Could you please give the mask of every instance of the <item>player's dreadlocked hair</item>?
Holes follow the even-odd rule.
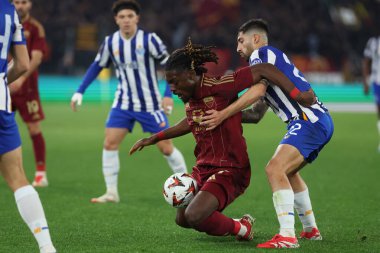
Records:
[[[194,70],[198,76],[208,71],[203,65],[208,62],[212,62],[216,63],[218,62],[218,58],[215,52],[212,51],[213,46],[205,46],[196,44],[192,44],[190,37],[185,47],[175,50],[170,56],[166,64],[166,71],[175,70]]]

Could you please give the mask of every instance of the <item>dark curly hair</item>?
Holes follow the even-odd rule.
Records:
[[[166,71],[175,70],[194,70],[198,76],[208,71],[204,66],[205,63],[210,62],[218,63],[218,58],[215,52],[211,50],[215,46],[207,46],[195,44],[192,43],[191,38],[189,38],[187,43],[185,47],[175,50],[170,56],[166,64]]]
[[[115,2],[114,2],[112,7],[112,11],[115,16],[119,13],[118,12],[124,9],[129,9],[135,11],[136,14],[139,15],[141,8],[138,2],[137,2],[133,0],[119,0]]]

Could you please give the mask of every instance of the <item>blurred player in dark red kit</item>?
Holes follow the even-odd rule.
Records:
[[[42,108],[38,88],[38,68],[42,61],[46,48],[45,31],[41,24],[34,18],[30,14],[32,4],[32,0],[13,0],[13,3],[21,20],[24,30],[24,35],[27,43],[27,47],[30,59],[30,69],[24,74],[10,85],[10,89],[12,98],[12,107],[13,111],[19,111],[21,117],[26,124],[32,140],[36,164],[36,172],[34,180],[32,184],[37,187],[43,187],[48,186],[48,183],[46,175],[46,154],[45,141],[41,131],[40,122],[45,117]]]

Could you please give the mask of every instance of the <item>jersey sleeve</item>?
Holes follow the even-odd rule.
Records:
[[[375,47],[376,41],[377,40],[373,37],[369,39],[364,50],[363,54],[365,58],[367,58],[372,59],[374,54],[374,52],[373,52]],[[379,49],[380,51],[380,46]]]
[[[38,22],[34,22],[33,31],[33,33],[30,45],[27,46],[30,48],[30,51],[37,50],[43,52],[41,53],[46,53],[46,44],[45,31],[42,25]]]
[[[111,38],[112,37],[107,36],[100,47],[94,61],[99,67],[104,68],[108,68],[110,65],[112,61],[109,49],[109,44],[112,43]]]
[[[249,59],[249,64],[250,66],[258,64],[265,62],[264,55],[263,51],[259,49],[260,50],[255,50],[252,54]]]
[[[15,9],[14,14],[14,19],[13,21],[15,28],[12,38],[12,44],[26,44],[26,42],[23,31],[23,28],[19,20],[18,14],[17,13]]]
[[[245,89],[250,87],[254,84],[250,67],[245,67],[237,71],[232,74],[223,76],[219,78],[218,83],[217,81],[218,84],[213,86],[214,92],[219,94],[223,96],[224,97],[232,98],[236,97],[239,93]]]
[[[166,46],[159,37],[155,33],[151,33],[149,47],[150,52],[153,58],[154,58],[159,61],[161,65],[164,65],[168,59],[169,58],[169,54],[167,50]]]

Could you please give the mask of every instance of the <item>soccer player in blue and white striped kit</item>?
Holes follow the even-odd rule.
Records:
[[[378,132],[380,138],[380,36],[374,36],[369,39],[364,50],[363,56],[362,67],[363,79],[363,83],[364,93],[367,95],[369,92],[370,85],[372,85],[375,100],[377,111],[378,118],[377,125]],[[378,147],[378,151],[380,154],[380,141]]]
[[[72,98],[71,106],[75,112],[75,105],[80,105],[82,101],[82,95],[103,68],[108,68],[112,61],[116,70],[116,75],[119,81],[113,104],[106,123],[105,139],[103,149],[103,173],[108,191],[103,196],[91,199],[93,203],[119,202],[119,196],[117,188],[117,183],[119,168],[119,159],[118,152],[119,146],[126,135],[131,132],[136,121],[140,123],[144,132],[157,133],[169,127],[168,120],[164,112],[170,112],[173,103],[170,88],[166,89],[165,96],[162,102],[157,83],[155,61],[165,64],[169,56],[165,46],[161,40],[155,33],[151,33],[138,29],[137,25],[139,20],[140,8],[139,4],[133,0],[117,0],[112,7],[116,23],[119,27],[118,31],[105,38],[93,63],[87,71],[82,83]],[[187,171],[184,159],[180,151],[174,147],[171,140],[165,140],[156,144],[167,160],[169,165],[174,173]]]
[[[240,26],[237,41],[237,52],[244,58],[248,60],[250,65],[265,63],[273,64],[289,79],[293,82],[296,87],[289,95],[274,84],[269,84],[262,100],[255,103],[252,110],[244,111],[242,121],[249,121],[250,116],[256,118],[251,122],[258,122],[264,115],[269,106],[280,119],[287,124],[287,131],[265,169],[273,194],[273,201],[280,225],[280,231],[270,240],[256,246],[260,248],[295,248],[299,247],[294,228],[294,208],[296,209],[303,226],[300,238],[314,240],[321,240],[322,238],[316,224],[307,187],[299,172],[307,163],[311,163],[318,155],[321,149],[328,143],[332,136],[334,128],[333,123],[328,111],[316,97],[314,102],[309,108],[297,103],[294,97],[300,93],[313,90],[303,75],[293,64],[285,54],[278,49],[268,45],[268,28],[266,22],[260,19],[253,19]],[[250,105],[254,102],[251,88],[236,101],[228,107],[220,112],[214,111],[209,111],[202,124],[207,125],[208,129],[212,129],[225,119]]]
[[[51,240],[50,234],[42,205],[38,194],[34,188],[30,185],[25,175],[22,163],[21,141],[17,125],[11,107],[11,99],[8,84],[14,81],[28,70],[29,66],[29,57],[23,32],[22,26],[20,22],[14,6],[10,4],[8,0],[0,0],[0,101],[0,171],[2,175],[14,194],[18,209],[21,216],[32,232],[39,245],[41,253],[52,253],[56,252]],[[8,64],[7,60],[9,52],[14,60],[8,69]],[[22,251],[21,248],[18,252]]]

